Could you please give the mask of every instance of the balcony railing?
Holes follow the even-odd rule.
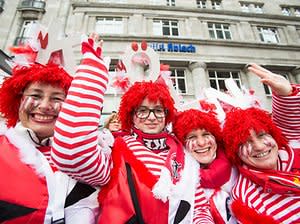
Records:
[[[24,0],[19,3],[18,8],[20,10],[26,10],[26,9],[30,10],[34,10],[45,11],[46,2],[45,1],[35,0]]]
[[[4,0],[0,0],[0,14],[4,9],[4,5],[5,1]]]

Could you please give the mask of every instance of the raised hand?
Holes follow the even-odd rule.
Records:
[[[83,39],[82,37],[82,54],[84,54],[88,52],[92,53],[96,56],[100,58],[101,58],[103,42],[103,40],[100,40],[100,39],[99,35],[95,33],[91,33],[87,39],[86,35]]]
[[[261,82],[271,87],[272,90],[275,94],[283,96],[287,96],[291,94],[292,92],[292,87],[289,81],[282,76],[274,73],[256,64],[252,63],[250,64],[248,64],[247,69],[257,75],[257,76],[261,78]]]

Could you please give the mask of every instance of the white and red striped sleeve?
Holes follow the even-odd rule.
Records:
[[[300,141],[300,85],[293,85],[293,94],[289,96],[284,97],[275,95],[276,94],[273,95],[272,106],[272,113],[273,119],[277,126],[281,129],[283,133],[287,138],[287,139],[291,141],[292,140]]]
[[[194,213],[193,218],[193,224],[207,224],[214,223],[214,221],[211,213],[210,210],[209,202],[208,201],[201,185],[198,185],[198,186],[195,193]]]
[[[237,183],[234,187],[232,193],[233,200],[242,202],[247,208],[244,210],[243,208],[238,212],[234,215],[237,220],[253,219],[253,213],[261,214],[262,218],[260,220],[255,218],[258,223],[263,223],[263,217],[268,216],[273,218],[278,223],[300,223],[300,201],[298,195],[286,194],[267,193],[263,187],[255,184],[245,177],[240,175]],[[245,211],[246,213],[242,212]],[[258,216],[255,217],[259,218]]]
[[[111,158],[109,154],[104,153],[103,149],[98,144],[98,129],[103,103],[104,94],[108,81],[108,72],[103,60],[96,55],[95,51],[88,50],[84,53],[82,61],[77,70],[65,101],[63,105],[56,123],[54,136],[53,147],[51,155],[54,162],[59,169],[74,178],[92,185],[97,186],[106,184],[110,179]]]

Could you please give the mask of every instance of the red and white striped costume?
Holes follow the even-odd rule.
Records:
[[[205,194],[202,187],[198,187],[196,190],[195,200],[193,218],[193,222],[194,224],[207,223],[214,223],[214,221],[210,212],[210,207]]]
[[[209,201],[210,206],[210,210],[214,219],[214,222],[218,224],[232,224],[237,223],[235,219],[232,215],[230,209],[231,192],[232,188],[236,182],[237,176],[237,172],[235,168],[231,168],[231,173],[229,178],[222,186],[215,188],[204,188],[204,191]]]
[[[103,102],[104,93],[108,82],[108,72],[104,64],[103,60],[95,56],[95,52],[86,52],[73,80],[66,99],[63,105],[56,123],[52,156],[53,160],[60,170],[77,179],[93,185],[105,185],[114,181],[109,182],[110,178],[110,170],[112,163],[110,154],[105,152],[98,143],[98,126],[100,119]],[[135,159],[143,164],[150,173],[157,179],[160,177],[161,169],[165,167],[165,163],[169,150],[165,150],[158,153],[151,151],[138,141],[132,136],[125,136],[118,142],[123,142],[129,150],[133,154]],[[197,198],[195,208],[199,209],[197,218],[193,223],[213,223],[208,207],[208,203],[201,188],[195,198]],[[111,223],[110,220],[105,219],[107,223]],[[151,209],[147,211],[152,215]],[[117,148],[116,143],[113,151]],[[115,219],[119,217],[114,214]],[[113,215],[113,210],[109,212]],[[182,223],[191,223],[190,222],[180,222]],[[99,222],[101,222],[101,213],[100,218]]]
[[[91,187],[78,182],[56,169],[52,164],[50,157],[50,139],[48,138],[40,142],[34,132],[18,123],[15,127],[9,129],[0,121],[0,155],[0,175],[3,179],[0,185],[0,199],[1,203],[0,214],[0,223],[10,223],[19,224],[23,223],[32,224],[49,224],[64,218],[65,223],[95,223],[99,212],[98,211],[97,191]],[[37,143],[42,144],[47,145],[38,145]]]
[[[272,106],[273,110],[272,117],[273,115],[273,120],[276,124],[282,131],[286,138],[287,137],[289,141],[298,141],[300,145],[300,110],[300,85],[293,85],[293,91],[294,89],[292,96],[284,97],[278,97],[277,95],[273,95],[273,99]]]
[[[86,52],[73,80],[66,99],[64,103],[56,123],[54,141],[52,155],[53,160],[60,170],[77,179],[95,186],[104,185],[109,181],[111,164],[110,155],[105,153],[98,144],[98,127],[100,118],[100,114],[103,104],[103,97],[108,81],[108,73],[103,60],[99,58],[92,52]]]
[[[300,223],[300,194],[283,194],[273,193],[272,190],[265,185],[264,187],[255,183],[250,179],[241,174],[240,173],[237,183],[232,191],[233,203],[241,203],[235,206],[235,208],[239,207],[237,212],[235,212],[236,219],[241,221],[241,223],[281,223],[285,224],[296,223]],[[282,171],[299,173],[300,169],[300,147],[299,143],[300,129],[300,102],[299,85],[298,88],[294,88],[294,94],[292,96],[282,97],[274,95],[273,100],[273,116],[276,123],[282,130],[289,140],[294,140],[298,141],[298,144],[292,144],[288,147],[279,150],[278,169]]]

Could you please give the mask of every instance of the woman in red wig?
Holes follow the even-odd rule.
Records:
[[[232,167],[224,152],[221,131],[221,127],[220,123],[213,112],[205,112],[194,109],[189,109],[178,114],[174,122],[173,127],[174,132],[180,141],[184,144],[186,152],[191,154],[195,160],[199,163],[200,174],[198,178],[200,179],[199,183],[196,189],[195,188],[196,194],[199,189],[203,188],[208,199],[211,213],[215,223],[221,224],[228,223],[235,223],[234,217],[231,216],[229,207],[230,193],[232,187],[236,179],[236,172]],[[197,211],[197,205],[195,202],[194,219],[195,224],[199,218],[199,214]]]
[[[60,169],[75,177],[92,185],[104,185],[101,189],[99,197],[100,209],[99,223],[112,223],[116,224],[133,223],[146,223],[150,224],[163,223],[192,223],[192,210],[195,196],[185,189],[184,180],[190,179],[189,173],[184,171],[185,158],[183,152],[182,145],[171,134],[166,131],[166,125],[173,120],[175,111],[173,100],[166,85],[150,81],[135,82],[125,93],[122,97],[119,109],[119,117],[123,131],[127,131],[127,135],[116,138],[112,151],[112,167],[110,179],[104,180],[99,179],[99,167],[104,160],[100,152],[104,150],[110,159],[110,152],[97,144],[98,128],[104,93],[107,85],[108,77],[107,69],[101,57],[94,57],[88,62],[92,62],[93,67],[83,66],[85,62],[83,61],[72,83],[71,87],[56,124],[54,139],[55,143],[52,155],[54,160]],[[208,209],[201,211],[202,223],[211,223],[211,217]],[[173,188],[176,184],[180,185],[182,190],[177,189],[177,196]],[[178,204],[172,198],[176,196],[186,200],[180,200]],[[145,46],[141,47],[145,50]]]
[[[299,85],[292,85],[285,79],[281,76],[273,73],[255,64],[250,64],[249,70],[260,77],[262,82],[269,85],[272,89],[273,93],[273,111],[272,115],[274,119],[272,120],[270,114],[258,108],[235,109],[228,114],[225,121],[223,132],[223,138],[225,143],[226,153],[232,163],[236,165],[240,173],[237,182],[232,191],[232,211],[239,223],[247,224],[262,223],[300,223],[300,177],[299,173],[300,169],[300,146],[299,141],[300,119],[300,90]]]
[[[40,64],[34,63],[27,66],[18,66],[14,68],[12,76],[5,79],[0,89],[0,112],[7,124],[1,123],[0,148],[0,175],[1,179],[0,190],[0,223],[28,224],[73,223],[95,223],[98,212],[97,191],[89,185],[78,182],[58,170],[51,160],[50,154],[55,122],[72,81],[72,77],[64,71],[63,67],[53,64]]]

